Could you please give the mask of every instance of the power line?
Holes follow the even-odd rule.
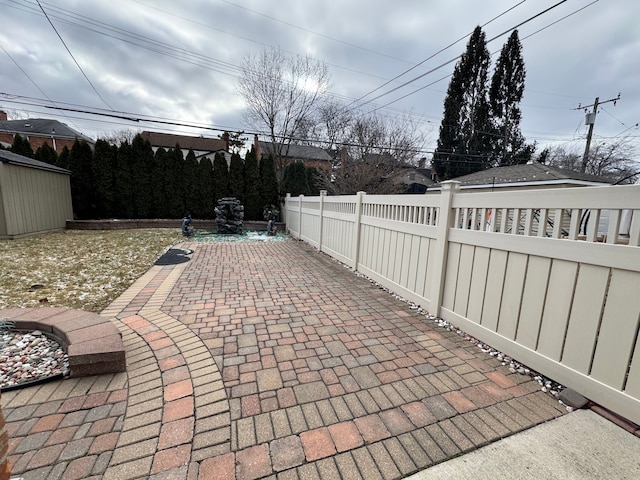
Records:
[[[373,93],[383,88],[389,84],[427,62],[455,45],[469,36],[472,32],[465,35],[439,50],[425,59],[394,77],[378,87],[361,96],[352,102],[353,103],[359,102],[359,101]],[[522,0],[517,4],[496,16],[487,22],[480,26],[484,27],[501,17],[525,2],[527,0]]]
[[[1,43],[0,47],[16,66],[28,79],[38,90],[44,96],[55,105],[55,104],[46,93],[21,66],[5,48]],[[70,122],[73,126],[73,122],[69,119]],[[63,116],[67,118],[63,112]],[[78,127],[74,125],[76,128]]]
[[[448,65],[458,60],[463,55],[459,55],[454,58],[449,60],[406,82],[388,91],[383,93],[364,103],[364,105],[379,99],[396,91],[438,70],[443,67]],[[510,28],[486,41],[487,44],[499,38],[542,15],[556,8],[569,0],[562,0],[521,22],[515,26]],[[417,89],[395,100],[386,104],[382,108],[423,90],[426,86]],[[442,77],[446,79],[449,75]]]
[[[247,11],[274,21],[318,36],[350,47],[358,49],[381,56],[406,63],[414,63],[412,62],[382,53],[341,40],[335,38],[300,26],[257,11],[234,3],[228,0],[223,0],[223,2],[234,7]]]
[[[42,6],[39,0],[35,0],[49,23],[62,43],[74,62],[81,72],[94,91],[100,99],[108,108],[113,109],[100,94],[93,84],[77,61],[68,47],[60,34]]]

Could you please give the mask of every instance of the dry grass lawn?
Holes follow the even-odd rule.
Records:
[[[0,308],[41,306],[41,305],[70,307],[98,313],[120,295],[138,278],[147,271],[160,256],[171,246],[184,240],[179,229],[140,229],[136,230],[92,231],[71,230],[32,236],[14,240],[0,240]]]

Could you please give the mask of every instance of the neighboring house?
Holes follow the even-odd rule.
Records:
[[[214,160],[215,154],[219,152],[224,154],[228,165],[230,164],[231,155],[229,149],[228,141],[218,138],[198,137],[146,131],[139,133],[143,139],[149,141],[152,147],[154,153],[161,147],[167,150],[174,148],[178,144],[185,157],[191,149],[198,160],[205,157],[209,158],[210,162]]]
[[[71,149],[76,139],[85,141],[90,144],[92,149],[95,144],[94,140],[58,121],[49,119],[35,118],[16,120],[7,120],[7,114],[0,110],[0,143],[8,149],[13,143],[15,135],[19,135],[28,140],[34,152],[45,143],[48,143],[59,155],[65,146],[69,149]]]
[[[299,161],[303,162],[306,167],[312,167],[330,172],[332,169],[332,157],[323,149],[319,147],[292,144],[285,148],[285,154],[280,165],[286,166],[287,164]],[[256,155],[258,159],[266,158],[270,155],[273,155],[275,160],[275,149],[271,142],[258,141],[257,136],[254,140],[254,148],[257,153]]]
[[[531,189],[558,188],[611,185],[613,181],[606,178],[563,169],[534,162],[530,164],[497,167],[476,172],[452,179],[460,183],[460,190],[477,191],[506,191],[524,188]],[[428,190],[440,190],[440,184],[436,184]]]
[[[436,183],[431,178],[431,169],[419,168],[414,166],[404,165],[406,166],[401,166],[385,177],[384,181],[393,183],[394,184],[403,184],[407,186],[406,193],[416,193],[420,194],[424,193]]]
[[[473,192],[510,191],[521,189],[551,189],[602,186],[609,186],[615,182],[606,178],[559,168],[534,162],[530,164],[497,167],[484,170],[452,179],[460,183],[460,191]],[[598,235],[602,237],[607,232],[609,216],[607,211],[601,211],[598,221]],[[579,230],[581,234],[585,234],[590,214],[589,209],[577,210],[580,215],[580,225]],[[563,231],[568,231],[571,212],[563,218]],[[440,184],[436,184],[427,191],[440,191]],[[520,218],[521,223],[525,220]]]
[[[70,183],[70,171],[4,150],[0,150],[0,238],[14,238],[48,231],[65,229],[66,221],[73,219],[72,201]]]

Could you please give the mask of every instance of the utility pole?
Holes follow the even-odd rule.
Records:
[[[585,149],[582,160],[581,169],[581,173],[585,173],[588,161],[589,155],[590,146],[596,118],[598,106],[602,104],[612,102],[615,104],[620,98],[620,92],[617,97],[601,102],[599,102],[599,97],[595,97],[594,104],[582,107],[580,104],[577,109],[585,109],[593,107],[593,111],[591,113],[587,113],[585,119],[585,124],[589,125]]]

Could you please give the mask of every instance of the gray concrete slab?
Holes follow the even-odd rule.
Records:
[[[640,478],[640,439],[591,410],[579,410],[451,460],[427,469],[408,478],[412,480],[472,479],[476,480],[506,478],[513,479],[556,479],[569,480],[600,479],[634,480]]]

